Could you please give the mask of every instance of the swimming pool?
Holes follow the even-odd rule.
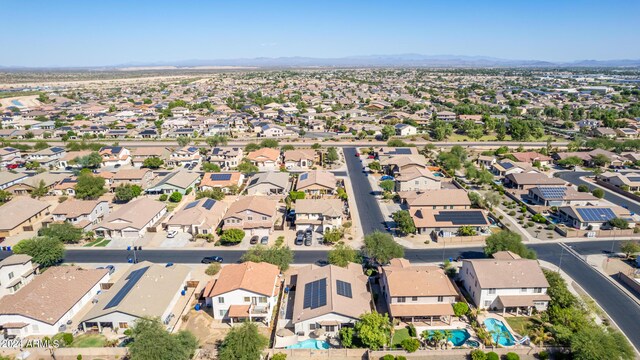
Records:
[[[440,172],[433,172],[433,175],[436,177],[444,177],[444,175]]]
[[[11,103],[16,106],[19,107],[23,107],[23,104],[18,100],[12,100]]]
[[[470,338],[470,335],[467,330],[463,329],[454,329],[452,330],[448,330],[452,333],[451,334],[448,338],[448,340],[452,342],[454,346],[460,346],[464,345],[466,341]],[[436,331],[444,332],[446,330],[442,329],[436,329],[438,330],[433,330],[429,331],[429,334],[432,334]]]
[[[492,318],[486,318],[483,323],[489,332],[492,336],[494,341],[500,345],[505,346],[511,346],[515,345],[515,340],[513,336],[506,326],[499,320]]]
[[[328,349],[330,348],[329,344],[325,341],[309,339],[302,341],[292,345],[285,347],[288,349]]]

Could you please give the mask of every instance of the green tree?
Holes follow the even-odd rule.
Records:
[[[221,360],[254,360],[260,358],[263,350],[268,346],[268,338],[259,333],[257,325],[252,322],[245,322],[239,326],[232,327],[222,342],[218,352],[218,358]]]
[[[378,161],[372,161],[368,166],[370,170],[375,171],[380,171],[383,169]]]
[[[46,227],[41,228],[38,232],[38,236],[44,236],[54,238],[59,240],[66,244],[72,244],[77,243],[83,238],[83,234],[82,229],[76,227],[70,223],[65,222],[61,223],[54,223],[50,224]]]
[[[260,148],[269,148],[278,149],[279,147],[279,143],[277,140],[273,139],[265,139],[261,141],[259,145]]]
[[[571,156],[564,159],[558,161],[557,164],[563,166],[563,167],[572,168],[576,166],[580,165],[584,162],[583,161],[582,159],[576,156]]]
[[[94,151],[87,155],[75,158],[74,161],[78,166],[84,169],[87,168],[93,169],[101,167],[102,162],[102,158],[99,153]]]
[[[324,242],[328,244],[334,244],[341,240],[344,236],[344,230],[341,228],[338,227],[326,230],[325,229],[324,236]]]
[[[610,220],[609,221],[609,225],[615,228],[622,229],[628,229],[629,227],[628,221],[622,218],[619,218],[617,217]]]
[[[359,259],[359,252],[348,245],[344,244],[338,244],[328,252],[328,261],[330,264],[342,267],[347,267],[349,263],[357,263]]]
[[[105,188],[105,179],[101,177],[95,176],[88,172],[84,172],[79,175],[75,187],[76,198],[86,200],[93,200],[98,198],[104,194],[107,190]]]
[[[317,150],[321,149],[322,145],[321,147],[321,144],[317,143],[314,143],[311,147],[312,149]]]
[[[221,135],[217,135],[218,134],[206,138],[206,143],[211,147],[223,146],[227,145],[228,141],[228,140],[227,136]]]
[[[628,360],[635,359],[635,352],[624,336],[618,332],[598,326],[587,326],[578,330],[571,338],[571,344],[572,358],[575,360],[589,360],[612,359]]]
[[[604,190],[600,189],[601,188],[596,188],[591,192],[593,196],[594,196],[600,199],[604,198],[605,194]]]
[[[499,251],[510,251],[517,254],[523,258],[534,259],[536,258],[536,254],[534,250],[527,248],[522,242],[521,237],[519,234],[506,230],[490,235],[486,240],[486,244],[484,251],[487,256],[490,256]]]
[[[175,203],[177,203],[181,201],[183,196],[180,192],[174,191],[169,197],[169,201]]]
[[[625,241],[621,243],[620,249],[626,256],[628,258],[637,253],[640,252],[640,244],[638,241],[634,241],[628,240],[630,241]]]
[[[225,244],[237,244],[241,242],[245,235],[244,231],[240,229],[228,229],[224,231],[220,237],[220,241]]]
[[[245,174],[255,173],[259,171],[259,168],[247,160],[243,160],[237,167],[237,170],[242,173]]]
[[[467,303],[463,302],[457,302],[453,304],[453,307],[454,313],[456,317],[460,317],[468,314],[469,312],[469,307]]]
[[[281,147],[281,151],[284,152],[288,151],[295,150],[295,148],[294,146],[290,144],[286,144]]]
[[[611,161],[606,155],[602,154],[596,154],[591,160],[591,161],[594,166],[601,167],[606,166]]]
[[[578,191],[581,192],[589,192],[590,190],[589,191],[589,186],[584,184],[582,184],[578,186]]]
[[[287,246],[276,246],[266,247],[262,245],[258,245],[251,248],[241,256],[241,261],[264,262],[278,266],[281,271],[286,271],[293,261],[293,251]]]
[[[122,184],[115,188],[115,197],[116,201],[126,203],[142,194],[142,189],[140,186],[133,184]]]
[[[13,253],[18,254],[26,254],[32,257],[34,262],[39,264],[44,267],[52,266],[57,264],[64,258],[65,250],[63,243],[59,239],[46,236],[38,236],[33,238],[22,240],[13,247]]]
[[[356,322],[355,326],[355,330],[358,335],[358,337],[365,346],[375,351],[381,348],[389,343],[391,324],[387,314],[380,314],[376,312],[361,314],[359,321]]]
[[[139,318],[131,329],[131,336],[133,340],[129,348],[130,359],[135,360],[187,360],[192,358],[198,346],[198,342],[194,335],[187,331],[180,331],[176,334],[170,334],[158,318]]]
[[[374,259],[381,264],[385,264],[394,258],[400,258],[404,256],[404,250],[393,238],[390,234],[377,231],[375,231],[365,236],[364,243],[364,254]]]
[[[201,167],[203,171],[208,172],[220,172],[221,170],[220,166],[217,164],[212,163],[208,162],[204,162]]]
[[[336,148],[334,147],[329,147],[327,150],[327,152],[325,158],[327,162],[332,163],[333,163],[339,159],[339,156]]]
[[[153,169],[157,169],[164,165],[164,161],[158,157],[153,156],[153,157],[146,158],[143,162],[143,167]]]
[[[416,232],[416,228],[413,220],[408,210],[400,210],[392,213],[392,218],[396,224],[397,229],[403,234],[412,234]]]
[[[9,192],[5,190],[0,190],[0,204],[3,204],[7,202],[12,199],[12,194]]]
[[[347,348],[351,348],[353,344],[353,340],[354,332],[353,328],[349,327],[342,327],[339,332],[339,336],[342,347]]]
[[[176,139],[177,142],[180,147],[184,147],[191,143],[191,138],[187,136],[178,136]]]
[[[390,137],[394,136],[396,132],[394,127],[390,125],[386,125],[382,128],[381,133],[381,139],[384,141],[388,140]]]
[[[31,193],[31,197],[35,198],[39,198],[44,196],[48,194],[49,190],[44,181],[45,180],[40,180],[40,181],[37,186],[33,189]]]
[[[224,199],[226,195],[222,190],[222,189],[215,187],[217,188],[213,188],[210,190],[206,190],[197,192],[196,197],[196,199],[207,198],[215,199],[216,200],[220,200]]]
[[[407,338],[402,340],[401,344],[400,344],[403,349],[409,353],[412,353],[418,350],[420,346],[420,342],[418,339],[412,338]]]
[[[380,186],[384,191],[389,192],[393,191],[395,187],[395,182],[392,180],[384,180],[380,182]]]

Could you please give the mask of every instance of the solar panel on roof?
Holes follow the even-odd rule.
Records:
[[[539,190],[543,198],[548,199],[561,199],[565,197],[566,195],[566,188],[562,187],[540,187]]]
[[[507,170],[515,166],[511,163],[507,162],[501,162],[503,163],[498,163],[506,170]]]
[[[215,173],[210,175],[210,179],[214,181],[229,181],[231,178],[232,174],[223,174]]]
[[[107,309],[118,306],[120,303],[133,288],[146,272],[149,268],[149,266],[132,271],[126,278],[127,282],[125,284],[107,304],[104,308]]]
[[[581,217],[582,217],[584,221],[591,222],[589,221],[598,222],[604,222],[608,221],[617,217],[613,211],[609,208],[578,208],[576,210]]]
[[[487,222],[481,211],[447,211],[445,212],[441,212],[433,216],[437,222],[450,222],[454,225],[486,225]]]
[[[186,205],[184,209],[186,209],[184,210],[190,209],[194,207],[198,204],[198,201],[194,201]]]
[[[336,290],[338,295],[344,296],[350,298],[352,298],[352,291],[351,284],[337,279],[336,284]]]
[[[213,199],[206,199],[202,206],[208,210],[212,210],[210,209],[215,205],[216,201]]]
[[[212,154],[216,155],[220,153],[223,150],[219,148],[215,148],[212,150]]]
[[[52,152],[56,152],[55,153],[64,151],[66,149],[59,147],[53,147],[50,149]]]
[[[628,177],[629,180],[633,182],[640,182],[640,177]]]
[[[189,147],[188,150],[190,152],[194,152],[198,151],[198,148],[196,147]]]
[[[308,174],[307,173],[303,173],[305,174],[300,175],[300,180],[306,180],[308,178]]]
[[[304,292],[303,307],[304,309],[308,308],[313,309],[326,305],[327,301],[326,296],[326,278],[318,280],[305,284]]]
[[[410,149],[402,148],[396,148],[394,152],[399,155],[407,155],[411,154],[411,150]]]
[[[4,150],[9,151],[16,151],[16,150],[15,148],[7,147],[5,148],[4,149]]]

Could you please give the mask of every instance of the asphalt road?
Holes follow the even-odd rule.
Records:
[[[581,177],[594,175],[592,172],[578,171],[566,171],[564,172],[559,172],[554,175],[555,176],[576,185],[587,185],[591,191],[592,189],[600,188],[579,178]],[[626,207],[630,211],[635,213],[640,214],[640,205],[632,201],[625,197],[604,189],[605,199],[620,206]]]
[[[349,175],[355,198],[355,202],[364,234],[372,233],[375,230],[386,231],[386,221],[381,211],[376,199],[372,194],[373,191],[370,183],[362,168],[363,168],[360,158],[355,156],[356,152],[356,148],[351,147],[343,149]]]

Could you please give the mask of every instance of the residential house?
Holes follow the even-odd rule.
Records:
[[[617,128],[615,130],[617,137],[622,138],[637,138],[638,134],[637,130],[629,128]]]
[[[240,188],[244,180],[244,175],[239,172],[215,172],[213,173],[205,173],[202,178],[198,186],[201,191],[206,190],[211,190],[215,188],[220,188],[224,193],[229,193],[231,189],[235,189],[236,193]]]
[[[452,306],[460,297],[455,285],[440,266],[412,266],[407,259],[392,259],[388,265],[380,267],[381,271],[380,285],[382,296],[388,305],[390,317],[403,322],[412,323],[421,321],[433,326],[433,321],[449,324],[454,313]]]
[[[303,173],[298,177],[298,181],[296,185],[296,191],[301,191],[307,194],[316,196],[336,193],[337,185],[338,182],[334,174],[330,172],[317,170]]]
[[[630,229],[635,227],[635,221],[628,210],[618,206],[581,206],[571,205],[569,206],[563,206],[558,208],[558,216],[560,221],[573,228],[584,230],[598,230],[611,228],[609,221],[617,218],[621,218],[627,221]]]
[[[298,199],[295,203],[295,218],[296,230],[305,230],[310,229],[317,232],[322,233],[328,230],[341,227],[344,208],[344,203],[338,199]]]
[[[416,135],[417,131],[416,127],[408,124],[401,123],[395,125],[395,131],[397,136],[409,136]]]
[[[599,127],[592,129],[591,134],[596,137],[601,137],[605,138],[614,139],[618,136],[615,130],[610,128],[604,127]]]
[[[287,194],[290,188],[289,179],[289,174],[285,172],[278,172],[271,171],[254,174],[250,179],[246,188],[248,195],[265,195],[270,196]]]
[[[22,162],[22,156],[20,150],[16,148],[9,147],[0,148],[0,166],[4,167],[9,164],[17,163],[18,162]]]
[[[187,165],[198,164],[201,160],[201,156],[198,147],[189,145],[179,149],[172,152],[168,161],[168,165],[173,166],[183,166]]]
[[[28,178],[28,174],[22,173],[14,173],[6,171],[2,171],[0,174],[0,190],[5,190],[10,187],[14,185],[19,183]]]
[[[101,221],[109,214],[110,210],[109,203],[105,200],[81,200],[69,199],[58,205],[51,213],[53,222],[68,222],[79,228],[89,232],[94,226]]]
[[[202,234],[214,234],[227,210],[228,204],[224,202],[208,198],[201,198],[201,199],[193,201],[174,213],[166,222],[167,231],[179,231],[189,233],[193,235]]]
[[[270,124],[266,124],[261,127],[260,136],[263,137],[271,138],[276,137],[282,137],[284,134],[284,129],[281,127],[276,125]]]
[[[384,172],[389,175],[396,176],[399,174],[416,169],[427,169],[427,162],[426,158],[422,155],[400,155],[398,156],[394,156],[380,161]]]
[[[26,196],[22,197],[15,197],[10,201],[0,207],[0,238],[4,238],[15,235],[23,231],[32,231],[37,230],[40,226],[39,221],[49,214],[50,204],[42,201],[36,200]]]
[[[610,184],[630,192],[636,192],[640,191],[640,176],[636,176],[635,173],[606,172],[598,176],[598,179],[602,181]]]
[[[124,165],[129,164],[131,160],[130,155],[130,150],[120,146],[108,146],[102,147],[99,151],[99,153],[102,158],[102,166],[109,166]]]
[[[580,206],[593,205],[597,205],[599,201],[598,198],[587,192],[579,192],[571,187],[565,186],[537,186],[528,189],[528,198],[533,204],[551,207],[556,206],[556,207],[574,205]]]
[[[45,172],[44,172],[22,179],[21,181],[7,188],[6,191],[16,195],[29,195],[36,189],[38,189],[42,185],[44,185],[47,194],[51,192],[56,184],[57,184],[68,176],[64,174]]]
[[[247,159],[254,165],[258,167],[260,171],[271,171],[278,170],[281,164],[280,159],[280,151],[276,149],[268,148],[262,148],[255,151],[249,152],[247,155]]]
[[[410,208],[424,208],[436,210],[437,209],[469,209],[471,206],[471,202],[466,191],[461,189],[443,189],[439,190],[426,191],[421,193],[417,193],[415,197],[406,198],[406,202]]]
[[[138,147],[133,150],[131,154],[132,160],[132,165],[137,168],[142,167],[145,160],[149,158],[158,158],[166,162],[168,161],[170,154],[169,148],[161,147]]]
[[[178,320],[187,302],[183,291],[186,289],[191,276],[190,266],[178,265],[167,266],[163,264],[155,264],[145,261],[131,266],[125,274],[116,282],[109,287],[102,290],[94,299],[94,306],[81,318],[80,323],[85,332],[93,330],[100,332],[105,328],[125,330],[133,326],[140,318],[159,318],[167,327],[172,328]]]
[[[42,166],[47,167],[53,167],[57,165],[60,159],[64,158],[66,151],[64,147],[51,147],[27,155],[25,159],[31,162],[36,162]]]
[[[178,170],[171,172],[160,172],[153,183],[146,189],[146,193],[151,194],[170,194],[174,192],[178,192],[184,195],[189,188],[195,189],[197,184],[200,179],[200,175],[195,172],[191,172],[183,170]]]
[[[308,169],[314,166],[318,157],[316,151],[312,149],[297,149],[293,150],[288,150],[284,152],[284,165],[286,169]]]
[[[482,259],[464,260],[458,276],[467,292],[477,307],[482,309],[499,310],[506,312],[512,312],[517,314],[530,315],[534,308],[539,311],[543,311],[547,309],[550,299],[547,292],[549,285],[537,261],[528,259],[522,259],[516,254],[509,252],[499,252],[494,254],[494,259]]]
[[[541,154],[537,152],[518,152],[510,154],[519,162],[528,163],[533,164],[537,162],[542,166],[548,166],[552,160],[552,158],[548,156]]]
[[[242,148],[236,147],[223,148],[219,147],[215,147],[211,150],[211,154],[209,157],[209,162],[218,165],[222,169],[228,170],[237,167],[242,161],[244,152]]]
[[[233,203],[231,205],[223,218],[224,223],[223,228],[226,229],[234,228],[244,230],[247,235],[267,236],[272,232],[277,213],[277,201],[259,196],[247,196],[241,198]]]
[[[239,323],[243,321],[261,321],[269,325],[273,317],[273,311],[277,309],[277,304],[282,281],[279,268],[274,265],[264,262],[257,263],[253,262],[246,262],[239,264],[231,264],[223,267],[216,279],[209,281],[203,292],[207,306],[212,308],[212,312],[214,319]]]
[[[477,163],[481,168],[488,169],[492,168],[493,166],[497,161],[495,157],[493,156],[489,156],[482,155],[478,156],[476,161]]]
[[[25,338],[31,336],[51,336],[65,330],[73,317],[92,301],[94,296],[101,290],[101,285],[107,282],[109,278],[109,271],[105,269],[85,269],[74,266],[51,267],[13,294],[7,295],[0,299],[0,326],[4,331],[5,337]]]
[[[136,168],[132,169],[121,169],[114,173],[112,178],[111,189],[113,190],[119,186],[130,185],[136,185],[142,188],[142,189],[146,189],[150,184],[154,174],[151,170],[144,168]]]
[[[411,207],[409,211],[418,233],[421,234],[434,234],[438,237],[448,237],[457,236],[462,227],[471,228],[478,235],[489,235],[488,228],[490,224],[484,211],[479,209],[455,210],[435,210],[428,207]]]
[[[530,165],[526,163],[520,163],[507,159],[493,164],[492,169],[491,169],[494,174],[500,176],[506,176],[512,174],[516,174],[521,173],[530,172],[534,171]]]
[[[33,280],[38,271],[39,265],[32,262],[32,257],[25,254],[13,254],[0,261],[0,299],[6,295],[13,294]]]
[[[506,187],[508,187],[520,190],[528,190],[531,188],[541,186],[553,186],[557,187],[566,186],[567,183],[563,180],[559,178],[551,177],[541,173],[517,173],[513,174],[510,174],[505,177],[503,182]]]
[[[425,168],[415,167],[407,170],[395,177],[395,192],[408,191],[415,191],[438,190],[441,188],[441,177],[436,177],[432,172]]]
[[[288,286],[295,295],[288,298],[293,299],[293,311],[291,321],[287,322],[287,326],[292,326],[295,334],[306,336],[318,335],[320,331],[328,336],[336,336],[343,326],[353,326],[359,319],[361,315],[371,311],[371,296],[367,289],[367,277],[363,274],[361,265],[350,262],[347,267],[340,267],[333,265],[322,266],[312,265],[300,268],[294,270]]]
[[[377,159],[381,161],[397,156],[404,156],[419,155],[418,149],[415,147],[381,147],[374,151],[374,155]]]
[[[105,217],[103,221],[96,226],[94,230],[97,236],[108,238],[118,237],[135,239],[141,237],[147,232],[148,228],[154,226],[162,217],[166,213],[167,209],[164,203],[146,197],[142,197],[123,205],[116,210]]]

